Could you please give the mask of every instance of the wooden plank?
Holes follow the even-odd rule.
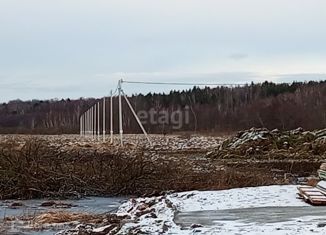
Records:
[[[316,187],[298,187],[299,190],[316,190]]]
[[[315,200],[311,200],[310,203],[314,205],[318,205],[316,204],[321,205],[326,205],[326,201]]]
[[[326,205],[326,196],[320,189],[313,187],[298,187],[299,194],[303,199],[306,202],[308,202],[313,205]]]
[[[322,193],[317,193],[313,192],[315,193],[307,193],[308,196],[313,197],[315,196],[324,197],[326,198]]]
[[[317,195],[315,196],[307,196],[312,199],[317,199],[315,200],[319,199],[322,200],[326,200],[326,197],[321,197]]]
[[[318,189],[314,189],[316,190],[298,190],[306,193],[319,193],[325,195]]]
[[[308,192],[306,193],[311,192],[318,192],[325,195],[326,193],[326,192],[325,192],[317,187],[305,188],[300,188],[299,186],[298,190],[304,192]]]

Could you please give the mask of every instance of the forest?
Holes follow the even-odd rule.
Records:
[[[169,123],[146,122],[144,126],[149,133],[155,133],[166,134],[178,132],[201,133],[209,133],[214,134],[230,132],[256,127],[264,127],[271,129],[287,130],[301,127],[307,130],[326,128],[326,81],[310,82],[276,83],[268,82],[248,84],[244,86],[230,87],[194,87],[188,90],[174,90],[167,94],[154,93],[131,95],[129,99],[137,113],[152,110],[159,112],[164,111],[170,113],[174,111],[187,109],[189,113],[188,122],[176,129]],[[79,133],[79,117],[90,107],[99,101],[102,107],[103,98],[81,98],[76,100],[65,99],[39,100],[32,100],[28,101],[14,100],[0,105],[0,133],[5,134],[11,133],[16,134],[22,133],[35,134],[70,134]],[[140,129],[125,101],[123,101],[123,127],[125,133],[141,133]],[[115,96],[113,109],[114,121],[114,129],[117,134],[118,122],[118,100]],[[106,126],[108,132],[109,122],[110,100],[106,98]]]

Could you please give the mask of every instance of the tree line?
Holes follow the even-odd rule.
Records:
[[[164,113],[170,116],[177,111],[188,112],[188,122],[184,122],[176,129],[171,122],[158,122],[148,121],[143,123],[149,133],[198,132],[209,132],[214,133],[234,131],[256,127],[265,127],[271,129],[277,128],[282,130],[293,129],[299,127],[309,130],[322,128],[326,128],[326,81],[311,82],[294,82],[290,84],[284,83],[278,84],[270,82],[254,83],[236,87],[194,87],[188,90],[173,90],[167,94],[153,93],[133,95],[129,97],[130,103],[137,112],[151,112],[157,114]],[[79,116],[97,102],[102,102],[102,99],[87,98],[81,98],[76,100],[65,99],[59,100],[35,100],[27,101],[15,100],[0,105],[0,133],[66,134],[79,132]],[[123,125],[125,133],[137,133],[141,132],[126,103],[124,101]],[[115,127],[117,133],[118,121],[118,100],[115,96],[113,110]],[[106,112],[108,118],[110,102],[106,98]],[[109,121],[107,117],[107,130],[109,127]],[[101,118],[103,113],[101,109]]]

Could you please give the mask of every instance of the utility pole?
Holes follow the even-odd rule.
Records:
[[[96,104],[94,104],[93,107],[93,137],[95,141],[96,138]]]
[[[89,108],[88,113],[88,135],[91,135],[91,108]]]
[[[82,131],[83,127],[82,122],[82,115],[80,115],[79,124],[80,122],[80,136],[82,136]]]
[[[84,126],[85,128],[84,123],[84,112],[81,117],[81,136],[85,135],[84,134]]]
[[[122,117],[123,119],[122,114],[122,105],[121,94],[122,96],[121,87],[121,83],[123,82],[121,78],[118,83],[118,87],[119,101],[119,127],[120,139],[120,143],[122,147],[123,145],[123,129],[122,120],[123,122]]]
[[[111,89],[110,96],[110,143],[113,144],[113,92]]]
[[[93,137],[95,141],[96,137],[96,132],[97,134],[96,127],[96,119],[97,121],[96,116],[96,104],[94,104],[93,107]]]
[[[88,135],[88,109],[85,113],[85,135]]]
[[[86,114],[84,111],[83,118],[83,133],[84,137],[85,135],[86,131],[85,133],[86,127]]]
[[[90,120],[91,122],[90,117],[90,109],[88,109],[87,113],[88,111],[88,130],[87,131],[89,136],[91,134],[90,129],[91,131],[91,125]]]
[[[100,138],[100,102],[98,102],[97,105],[97,139],[99,142]]]
[[[106,124],[105,113],[106,115],[105,111],[106,113],[105,107],[106,109],[105,104],[105,102],[106,100],[104,96],[103,101],[103,116],[102,127],[103,141],[105,142],[106,128]]]
[[[91,130],[92,140],[94,137],[94,106],[92,106],[91,109]]]
[[[92,134],[91,133],[91,116],[90,109],[89,107],[88,114],[88,135]]]

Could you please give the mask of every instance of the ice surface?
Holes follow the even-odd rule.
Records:
[[[326,219],[326,207],[313,207],[305,203],[296,197],[297,190],[296,186],[292,185],[281,186],[275,185],[276,186],[256,187],[215,191],[196,191],[177,193],[167,196],[165,199],[172,203],[173,209],[167,207],[166,203],[160,202],[154,206],[158,218],[152,218],[140,217],[137,222],[125,224],[121,234],[127,231],[131,228],[137,227],[143,231],[152,234],[227,234],[274,234],[278,235],[285,234],[326,234],[325,229],[322,224]],[[198,218],[202,219],[203,224],[197,223],[203,227],[191,228],[191,223],[198,222]],[[131,204],[125,204],[120,208],[120,212],[126,212],[130,208]],[[164,232],[162,228],[165,223],[168,227],[168,230]],[[179,214],[183,214],[183,221],[177,218]],[[137,200],[153,200],[153,198]],[[188,223],[188,226],[183,226]]]

